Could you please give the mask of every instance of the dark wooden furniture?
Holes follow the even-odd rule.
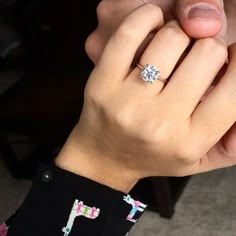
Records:
[[[23,41],[22,46],[23,50],[25,49],[27,55],[26,60],[23,64],[23,69],[27,75],[15,86],[0,98],[1,109],[0,114],[0,147],[6,164],[11,170],[13,175],[17,177],[31,176],[34,171],[37,164],[36,159],[47,159],[51,156],[53,151],[61,146],[78,119],[82,108],[83,100],[83,89],[87,79],[88,75],[92,68],[92,64],[86,55],[84,48],[84,43],[88,35],[96,25],[96,20],[95,9],[98,1],[88,2],[80,2],[76,0],[71,0],[67,1],[61,0],[17,0],[11,11],[11,22],[21,36]],[[19,161],[16,154],[12,148],[12,144],[22,142],[22,140],[8,140],[9,134],[23,135],[29,138],[27,142],[35,144],[35,149],[30,153],[29,157],[23,158],[28,161]],[[14,65],[4,63],[7,69],[14,68]],[[87,13],[87,17],[86,21],[80,19]],[[3,71],[5,67],[0,69]]]
[[[79,118],[83,102],[83,91],[88,75],[78,71],[60,71],[54,72],[43,71],[31,73],[18,84],[2,96],[0,100],[0,145],[2,153],[6,163],[15,177],[25,177],[30,176],[38,162],[49,158],[55,149],[61,147]],[[32,144],[36,147],[31,154],[32,162],[30,157],[24,158],[28,162],[21,162],[14,153],[12,146],[13,142],[8,140],[10,134],[28,137],[28,140],[24,141]],[[16,139],[14,142],[19,143]]]

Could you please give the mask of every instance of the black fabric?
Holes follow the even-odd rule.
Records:
[[[19,209],[15,218],[11,224],[7,236],[67,236],[65,235],[74,236],[126,236],[130,230],[134,223],[126,219],[133,207],[127,203],[123,199],[127,194],[115,190],[86,178],[82,177],[61,169],[53,165],[47,166],[42,165],[38,170],[31,189],[20,209]],[[83,216],[79,216],[75,218],[73,226],[71,230],[68,234],[62,232],[62,228],[66,226],[74,203],[76,199],[83,202],[86,206],[91,207],[100,208],[100,213],[96,219],[90,219]],[[138,211],[133,217],[138,220],[142,213]]]

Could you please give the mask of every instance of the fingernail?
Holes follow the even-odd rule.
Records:
[[[188,18],[191,19],[219,19],[220,17],[220,15],[218,9],[214,6],[209,4],[203,3],[202,3],[194,5],[189,11],[188,14]]]

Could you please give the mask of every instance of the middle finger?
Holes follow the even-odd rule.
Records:
[[[162,79],[166,79],[170,76],[179,60],[190,43],[190,39],[183,31],[179,25],[176,21],[171,21],[165,25],[162,29],[158,31],[144,52],[140,60],[139,64],[144,68],[147,64],[155,66],[160,72],[160,76]],[[161,81],[156,81],[151,85],[143,81],[140,77],[142,70],[141,68],[137,66],[130,75],[126,82],[132,86],[133,90],[135,85],[137,92],[139,89],[143,93],[145,89],[149,94],[157,95],[162,89],[165,84]]]

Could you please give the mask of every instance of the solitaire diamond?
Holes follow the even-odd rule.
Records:
[[[160,72],[155,66],[147,64],[143,69],[141,73],[141,77],[145,82],[153,84],[152,83],[155,81],[159,78]]]

